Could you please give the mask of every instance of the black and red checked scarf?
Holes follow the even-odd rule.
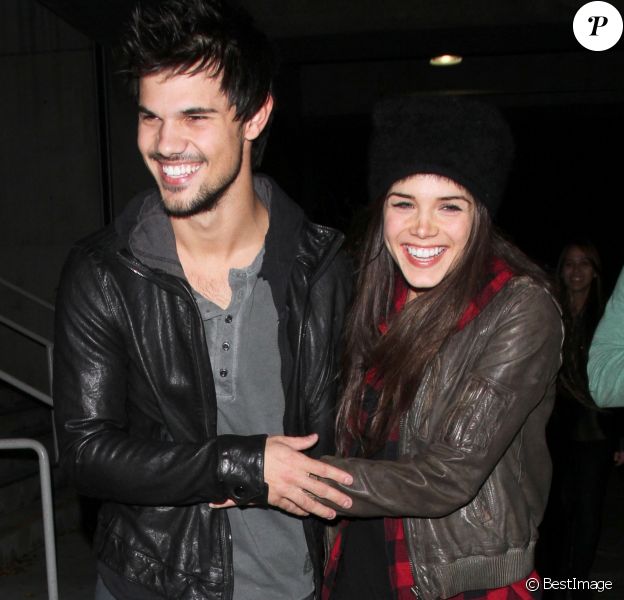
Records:
[[[396,600],[414,600],[412,589],[414,584],[403,527],[403,518],[383,518],[384,525],[390,584]],[[477,316],[489,302],[506,284],[513,276],[513,272],[504,261],[496,258],[492,260],[488,282],[466,309],[458,321],[457,331],[460,331]],[[530,592],[526,586],[529,578],[540,579],[534,570],[524,579],[504,587],[486,590],[467,591],[454,596],[447,600],[535,600],[541,597],[539,592]],[[340,558],[344,533],[349,521],[345,519],[338,525],[338,533],[331,550],[325,570],[321,600],[330,600]],[[401,312],[407,301],[408,287],[404,279],[399,276],[396,280],[394,299],[394,314]],[[386,457],[398,457],[399,428],[395,427],[389,436],[385,449]],[[373,368],[367,372],[365,380],[368,393],[373,392],[377,395],[383,385]],[[359,425],[362,432],[369,424],[369,414],[363,409],[359,416]],[[378,327],[383,334],[388,328],[385,322]]]

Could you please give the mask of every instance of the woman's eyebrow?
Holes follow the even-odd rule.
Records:
[[[412,199],[416,198],[412,195],[402,192],[393,191],[388,194],[388,197],[392,196],[396,196],[407,199]]]

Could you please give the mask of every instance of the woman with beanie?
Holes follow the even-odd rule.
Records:
[[[502,197],[513,153],[513,142],[506,122],[494,107],[478,101],[447,97],[430,98],[400,97],[383,102],[375,112],[369,176],[373,201],[371,221],[362,248],[357,291],[346,334],[344,388],[337,423],[340,456],[323,459],[353,474],[354,484],[342,489],[354,499],[352,509],[338,511],[347,517],[338,524],[327,564],[323,598],[329,600],[477,598],[520,599],[540,597],[533,561],[538,526],[547,500],[551,471],[544,430],[553,405],[555,377],[559,368],[563,323],[542,271],[493,229],[492,217]]]

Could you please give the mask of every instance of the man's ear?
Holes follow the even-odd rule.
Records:
[[[244,124],[244,138],[248,141],[253,141],[259,136],[266,126],[273,108],[274,101],[273,97],[270,93],[263,104],[253,117]]]

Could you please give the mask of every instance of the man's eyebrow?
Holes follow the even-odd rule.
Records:
[[[218,113],[217,109],[198,106],[199,107],[190,107],[183,110],[178,113],[184,115],[207,114],[214,114]],[[149,116],[157,116],[156,114],[144,106],[139,104],[138,109],[139,113]]]
[[[181,114],[187,115],[196,114],[204,114],[217,113],[217,109],[198,106],[199,107],[192,107],[182,110]]]
[[[156,116],[155,114],[144,106],[139,104],[138,107],[138,112],[145,115],[152,116]]]

